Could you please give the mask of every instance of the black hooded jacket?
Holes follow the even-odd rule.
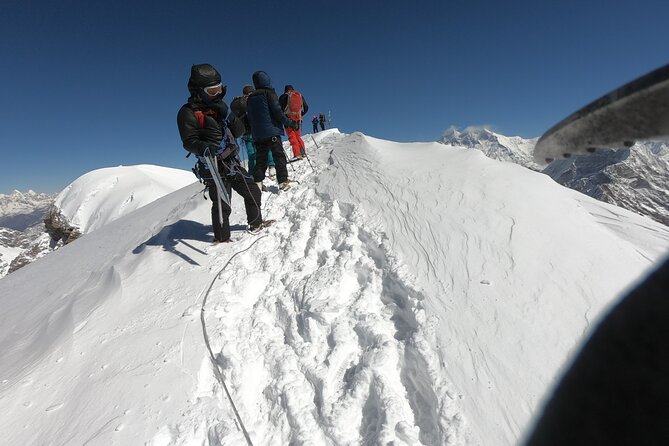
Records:
[[[190,95],[187,103],[180,108],[177,117],[177,124],[184,148],[194,154],[201,155],[206,147],[217,147],[222,143],[227,126],[234,137],[240,136],[244,130],[244,124],[232,114],[226,121],[228,107],[223,98],[227,89],[222,85],[222,93],[215,98],[210,99],[211,102],[205,103],[202,97],[204,87],[221,83],[222,79],[217,70],[209,64],[200,64],[191,66],[191,73],[188,83],[188,88]],[[204,116],[204,122],[201,124],[195,112],[202,112]]]
[[[231,112],[238,118],[241,120],[244,125],[244,131],[243,136],[251,135],[251,130],[247,114],[247,96],[238,96],[232,99],[230,106]]]

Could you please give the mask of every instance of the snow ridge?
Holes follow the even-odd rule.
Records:
[[[91,232],[167,194],[196,181],[191,172],[182,170],[150,165],[136,165],[134,166],[121,166],[94,170],[83,175],[65,188],[56,198],[54,204],[68,221],[82,234]]]
[[[253,440],[258,444],[288,444],[310,442],[321,444],[381,443],[398,442],[402,444],[457,444],[463,424],[453,392],[444,380],[439,359],[431,347],[421,295],[387,250],[382,236],[365,230],[358,224],[364,220],[356,208],[322,200],[311,188],[298,188],[292,195],[281,194],[273,202],[270,217],[278,220],[271,228],[272,237],[259,241],[254,249],[240,256],[231,267],[223,271],[211,294],[214,315],[210,330],[213,345],[222,345],[218,359],[238,398]],[[226,436],[231,433],[225,428],[225,435],[216,437],[223,444],[234,444],[244,438]]]

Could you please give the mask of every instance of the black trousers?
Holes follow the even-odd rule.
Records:
[[[234,175],[226,175],[227,169],[219,163],[219,168],[223,181],[223,186],[232,201],[231,191],[233,190],[239,194],[244,200],[247,219],[248,226],[256,225],[262,222],[261,205],[261,191],[253,180],[243,168],[237,167],[238,173]],[[227,241],[230,237],[230,232],[229,217],[231,213],[231,208],[226,203],[219,200],[217,189],[213,181],[207,181],[209,195],[212,201],[211,215],[215,240],[220,241]],[[219,221],[218,206],[221,206],[223,221]]]
[[[287,162],[280,135],[271,138],[255,141],[256,151],[256,165],[253,173],[254,181],[259,182],[264,180],[268,162],[268,153],[271,151],[275,165],[277,180],[279,184],[288,181]]]

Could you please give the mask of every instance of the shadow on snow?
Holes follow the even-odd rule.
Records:
[[[138,246],[133,250],[133,254],[139,254],[143,252],[146,246],[162,246],[163,249],[176,255],[188,263],[193,265],[200,266],[198,262],[184,252],[184,249],[179,249],[179,243],[201,255],[206,255],[208,254],[191,243],[194,241],[208,243],[212,242],[213,235],[211,225],[204,225],[201,223],[189,220],[181,220],[171,225],[163,227],[160,232]],[[241,231],[246,229],[246,225],[231,225],[231,231]]]

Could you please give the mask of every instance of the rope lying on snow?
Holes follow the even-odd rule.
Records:
[[[238,422],[249,446],[253,446],[251,439],[240,416],[235,404],[222,375],[218,362],[216,360],[211,347],[208,334],[206,329],[205,314],[205,308],[208,296],[214,284],[220,275],[236,256],[247,251],[255,244],[263,238],[267,237],[267,235],[263,235],[251,243],[248,247],[233,254],[221,269],[215,275],[204,294],[204,296],[201,308],[201,315],[200,319],[205,343],[218,380],[224,389]]]

